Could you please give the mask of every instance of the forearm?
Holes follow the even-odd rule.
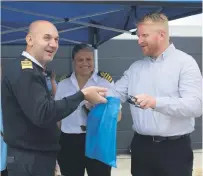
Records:
[[[42,81],[42,78],[39,76],[30,71],[26,71],[24,72],[23,72],[21,77],[17,80],[13,89],[14,93],[14,95],[20,106],[22,110],[29,120],[34,124],[38,126],[45,127],[56,123],[64,118],[69,115],[76,110],[78,106],[84,99],[84,94],[80,91],[77,93],[71,96],[67,97],[62,100],[55,101],[49,98],[48,97],[46,90]]]
[[[201,98],[194,97],[182,98],[163,97],[160,97],[156,98],[156,106],[154,110],[168,116],[180,118],[184,118],[199,117],[202,115],[202,102]]]
[[[84,99],[84,97],[81,92],[79,92],[71,96],[67,97],[62,100],[54,101],[55,100],[48,101],[45,103],[40,103],[38,107],[34,106],[35,108],[32,109],[37,109],[36,113],[33,112],[30,118],[32,118],[35,123],[40,126],[45,126],[45,127],[56,123],[69,115],[76,110],[79,105]]]
[[[55,80],[51,80],[52,89],[52,93],[54,97],[55,96],[57,87]]]
[[[123,77],[122,75],[121,79],[116,82],[112,88],[108,90],[108,96],[112,96],[117,97],[121,100],[121,103],[124,103],[127,99],[128,94],[129,80],[129,73],[130,75],[129,71],[125,71]]]
[[[118,122],[121,121],[122,115],[121,109],[118,114],[118,119],[117,120]]]
[[[59,121],[57,123],[58,128],[61,129],[61,125],[62,123],[63,122]]]

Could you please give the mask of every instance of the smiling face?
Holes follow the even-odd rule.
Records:
[[[168,21],[167,17],[164,14],[157,12],[153,13],[152,13],[145,16],[137,22],[137,29],[138,43],[140,46],[142,50],[144,55],[156,58],[157,57],[169,46],[169,36],[168,25]]]
[[[73,59],[75,73],[78,75],[83,76],[90,76],[94,70],[94,59],[93,52],[88,50],[89,49],[82,49],[78,51],[75,55]]]
[[[163,39],[161,33],[156,27],[154,24],[142,23],[143,24],[139,24],[137,28],[138,42],[142,50],[144,55],[147,56],[156,57],[159,52],[160,49],[162,44]]]
[[[53,58],[57,51],[58,47],[58,41],[59,39],[58,32],[55,26],[49,22],[45,21],[38,21],[31,24],[29,32],[27,36],[26,35],[27,47],[27,51],[36,59],[43,65],[44,65],[53,60]]]

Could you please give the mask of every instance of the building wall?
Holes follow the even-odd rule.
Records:
[[[115,81],[119,79],[123,73],[133,62],[137,60],[142,59],[142,53],[137,43],[137,41],[133,40],[111,40],[101,45],[98,49],[99,65],[99,70],[110,72],[113,77]],[[132,126],[132,119],[130,114],[129,107],[126,102],[123,106],[123,114],[122,121],[118,123],[117,143],[119,153],[123,153],[127,152],[133,135]],[[202,37],[172,37],[171,40],[175,45],[179,49],[193,56],[197,62],[202,72]],[[57,75],[61,76],[65,74],[69,74],[72,70],[71,52],[72,46],[60,46],[55,58],[47,67],[54,69]],[[19,58],[22,51],[24,50],[25,46],[1,46],[2,56],[2,66],[7,65],[13,62],[13,59]],[[196,118],[196,130],[192,134],[192,145],[194,149],[202,148],[201,144],[202,142],[202,118]]]

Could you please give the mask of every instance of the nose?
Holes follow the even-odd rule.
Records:
[[[82,65],[84,66],[88,66],[89,65],[87,59],[83,59]]]
[[[140,46],[142,42],[143,44],[143,41],[141,37],[139,37],[138,39],[138,43]]]
[[[50,39],[49,46],[53,48],[58,48],[58,43],[55,39],[52,39],[51,41]]]

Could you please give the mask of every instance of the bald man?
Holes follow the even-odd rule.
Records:
[[[53,100],[48,89],[43,71],[46,64],[53,60],[54,55],[57,51],[59,38],[58,32],[55,26],[51,23],[47,21],[35,21],[30,25],[28,33],[26,37],[27,46],[20,59],[16,59],[5,71],[2,82],[2,107],[4,131],[4,139],[8,146],[8,151],[7,164],[9,176],[54,176],[57,152],[59,151],[59,144],[58,144],[60,132],[57,126],[57,122],[68,116],[77,109],[80,103],[84,100],[88,101],[94,104],[107,102],[104,97],[106,90],[105,88],[97,87],[89,87],[81,90],[70,96],[57,101]]]

